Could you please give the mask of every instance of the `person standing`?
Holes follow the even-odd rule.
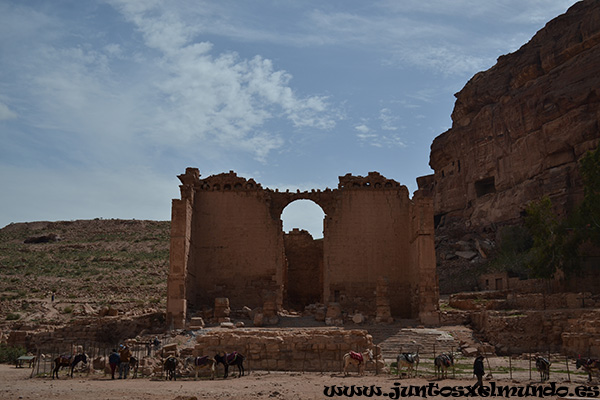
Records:
[[[120,356],[116,349],[112,349],[112,351],[110,355],[109,356],[109,363],[111,370],[111,379],[115,379],[115,373],[116,369],[119,365],[120,361]]]
[[[484,365],[483,361],[484,357],[482,355],[478,355],[475,360],[473,366],[473,372],[474,374],[477,378],[477,383],[472,387],[474,388],[483,386],[483,383],[482,379],[485,373],[484,370]]]
[[[119,356],[120,356],[119,371],[119,379],[126,379],[129,371],[129,362],[132,355],[130,350],[127,345],[120,345]]]

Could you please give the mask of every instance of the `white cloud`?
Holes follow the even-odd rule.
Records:
[[[9,108],[6,104],[0,103],[0,120],[5,120],[17,118],[17,114],[11,110]]]
[[[273,62],[258,55],[250,59],[243,59],[233,52],[212,55],[212,44],[205,42],[194,42],[194,37],[200,32],[200,25],[187,24],[183,15],[177,15],[160,7],[158,3],[145,9],[138,4],[131,8],[126,2],[122,8],[127,18],[133,22],[143,34],[147,45],[162,52],[160,66],[164,75],[158,77],[156,84],[161,97],[168,100],[157,114],[156,121],[159,128],[154,130],[153,140],[186,143],[200,143],[204,146],[214,144],[223,147],[252,151],[257,159],[264,161],[269,151],[283,145],[283,139],[275,134],[267,134],[262,128],[269,120],[286,118],[295,128],[308,127],[318,129],[331,129],[335,124],[334,118],[328,114],[329,105],[326,98],[318,96],[300,97],[295,95],[289,84],[292,78],[286,71],[274,69]]]
[[[360,124],[362,125],[355,126],[355,130],[356,130],[362,133],[363,135],[363,136],[367,136],[365,134],[369,132],[370,132],[370,128],[364,124]]]
[[[399,118],[395,115],[392,114],[391,110],[387,108],[384,108],[380,110],[379,120],[380,118],[381,122],[381,128],[384,130],[390,131],[394,131],[398,129],[397,125],[396,127],[396,122],[397,122]]]
[[[575,0],[533,1],[509,0],[498,2],[484,2],[477,0],[462,0],[450,2],[442,0],[427,1],[413,0],[399,2],[394,0],[379,0],[357,10],[330,12],[328,8],[315,9],[309,16],[311,30],[306,38],[313,38],[318,34],[322,39],[322,44],[333,44],[354,47],[368,47],[370,51],[378,51],[382,63],[400,68],[408,66],[422,68],[446,75],[470,75],[493,65],[498,55],[514,51],[530,38],[547,21],[566,11]]]
[[[385,135],[373,133],[361,133],[356,135],[360,142],[367,144],[371,146],[380,148],[383,147],[398,147],[402,148],[407,146],[400,135],[394,134],[385,134]]]
[[[130,159],[132,154],[140,154],[140,146],[166,151],[170,149],[215,158],[224,150],[252,155],[264,163],[272,150],[282,147],[286,137],[267,127],[272,122],[287,124],[291,130],[305,128],[324,130],[334,128],[337,117],[325,96],[298,96],[291,87],[292,75],[275,67],[272,61],[258,55],[245,59],[233,52],[216,52],[212,43],[198,40],[202,25],[197,23],[183,10],[161,2],[127,1],[111,3],[135,26],[131,31],[118,32],[121,42],[117,43],[109,39],[96,43],[91,41],[108,36],[108,32],[91,35],[84,31],[85,27],[42,16],[39,11],[23,7],[10,12],[2,21],[15,14],[23,21],[32,16],[28,28],[17,31],[23,41],[27,38],[27,52],[20,51],[20,46],[12,46],[12,64],[21,66],[12,84],[11,102],[0,103],[0,118],[10,118],[23,114],[22,109],[10,109],[15,93],[29,106],[27,123],[39,130],[49,130],[56,139],[49,147],[68,154],[68,148],[86,148],[87,154],[70,153],[67,158],[111,164],[118,159]],[[139,32],[145,46],[140,46],[140,38],[135,36],[135,31]],[[67,143],[66,148],[59,148],[59,142]],[[203,7],[193,7],[196,12]],[[30,40],[37,35],[40,40]]]

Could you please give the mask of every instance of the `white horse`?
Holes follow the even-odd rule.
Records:
[[[343,358],[344,368],[343,366],[345,376],[348,375],[347,370],[350,365],[357,366],[359,375],[363,375],[366,362],[373,360],[373,354],[370,349],[362,353],[359,353],[352,351],[344,355]]]

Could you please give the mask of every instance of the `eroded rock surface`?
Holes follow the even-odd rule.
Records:
[[[583,190],[576,164],[581,156],[598,145],[600,134],[598,121],[600,114],[600,1],[582,1],[571,7],[568,12],[547,23],[529,42],[513,53],[499,57],[496,65],[486,71],[476,74],[456,96],[452,128],[436,138],[431,146],[430,163],[435,172],[433,177],[423,177],[419,183],[434,190],[436,221],[444,223],[444,218],[464,219],[470,227],[480,227],[492,224],[518,221],[528,202],[547,195],[552,199],[559,212],[565,213],[581,198]]]

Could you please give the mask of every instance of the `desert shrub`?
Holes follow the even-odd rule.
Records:
[[[0,363],[9,363],[13,364],[16,362],[17,358],[21,356],[26,354],[25,349],[21,347],[17,347],[9,346],[5,344],[0,344]]]
[[[7,313],[6,319],[7,321],[11,321],[18,320],[20,317],[21,316],[17,313],[9,313],[8,315]]]

